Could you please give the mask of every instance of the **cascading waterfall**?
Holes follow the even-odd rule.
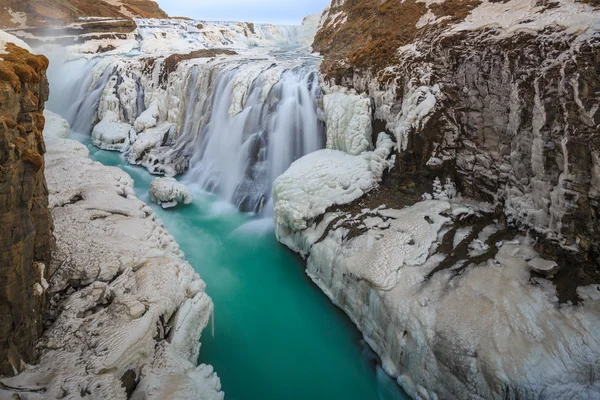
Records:
[[[179,95],[184,106],[180,111],[178,132],[168,140],[161,141],[170,145],[147,149],[143,155],[144,161],[135,162],[138,157],[129,160],[145,166],[153,173],[160,174],[168,170],[178,174],[185,173],[184,182],[216,194],[237,206],[241,211],[254,213],[269,212],[272,182],[297,159],[324,146],[323,128],[318,116],[317,99],[320,94],[317,70],[317,59],[300,52],[296,60],[283,59],[273,63],[263,60],[236,60],[208,65],[192,65],[185,73],[185,83]],[[73,77],[79,75],[79,85],[64,85],[56,98],[67,99],[61,103],[50,100],[49,107],[66,116],[74,131],[88,136],[106,109],[115,111],[125,123],[132,123],[152,101],[163,100],[154,87],[146,94],[146,86],[155,85],[148,75],[142,80],[137,69],[126,70],[129,65],[91,59],[87,61],[72,61],[65,64]],[[131,99],[122,98],[119,92],[120,85],[127,85],[135,91]],[[106,103],[106,92],[113,94],[108,96],[115,103]]]
[[[303,274],[300,261],[276,243],[272,230],[270,196],[272,181],[296,159],[324,146],[323,127],[318,115],[317,102],[320,95],[317,74],[319,59],[302,50],[247,49],[256,42],[273,40],[288,45],[301,41],[297,29],[231,23],[230,32],[220,33],[219,24],[207,24],[199,29],[196,22],[168,20],[164,21],[138,21],[141,33],[137,32],[140,48],[124,54],[51,63],[51,96],[47,107],[67,118],[77,139],[89,146],[92,158],[105,164],[121,167],[134,178],[137,196],[148,203],[151,175],[140,169],[127,166],[126,162],[142,165],[154,174],[183,174],[183,182],[215,193],[245,211],[259,213],[266,218],[258,219],[235,212],[210,196],[198,194],[191,205],[169,212],[154,204],[154,211],[177,240],[189,261],[206,281],[218,315],[211,323],[212,335],[203,334],[200,363],[215,365],[229,399],[279,400],[283,398],[305,399],[404,400],[395,382],[376,367],[376,357],[357,345],[360,337],[354,327]],[[221,39],[245,37],[240,28],[245,30],[247,48],[229,57],[184,61],[163,80],[164,54],[144,54],[147,49],[202,48],[198,41],[221,43]],[[130,136],[120,149],[125,156],[93,148],[90,142],[99,120],[106,132],[124,127]],[[199,30],[207,33],[202,40]]]
[[[232,96],[239,70],[221,73],[217,79],[211,113],[207,123],[196,136],[203,139],[195,146],[190,163],[190,170],[185,179],[189,183],[197,184],[206,190],[216,192],[236,205],[241,211],[260,213],[269,199],[273,180],[287,169],[294,160],[323,146],[321,125],[318,119],[316,101],[319,91],[316,72],[311,68],[303,67],[298,69],[285,71],[279,80],[268,92],[266,99],[262,99],[266,83],[261,74],[252,84],[243,109],[236,115],[231,116]],[[196,114],[188,114],[188,118],[197,119]],[[194,123],[186,119],[186,127]]]

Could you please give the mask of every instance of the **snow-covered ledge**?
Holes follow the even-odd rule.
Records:
[[[542,258],[533,248],[534,240],[510,230],[494,220],[493,207],[461,199],[452,182],[434,184],[434,193],[425,195],[425,200],[405,208],[378,203],[365,197],[365,193],[377,187],[380,177],[373,155],[382,150],[384,135],[380,135],[377,151],[354,155],[329,149],[310,154],[298,160],[275,181],[273,196],[277,239],[306,259],[308,274],[330,299],[347,313],[382,360],[384,369],[415,399],[494,399],[507,398],[532,399],[586,399],[600,396],[599,366],[600,344],[597,338],[600,327],[600,284],[577,288],[583,301],[580,305],[559,304],[556,287],[543,276],[554,272],[557,264]],[[401,194],[391,192],[388,201]],[[531,269],[539,274],[532,277]]]
[[[27,399],[41,399],[86,396],[109,399],[162,399],[166,398],[220,400],[224,397],[218,377],[210,365],[197,365],[201,332],[209,324],[214,304],[205,292],[205,284],[186,261],[173,238],[157,221],[151,209],[134,196],[132,179],[120,169],[102,165],[89,159],[87,147],[68,139],[69,125],[59,116],[46,112],[47,123],[44,133],[47,147],[46,172],[57,245],[49,273],[49,326],[39,344],[42,356],[39,363],[14,378],[3,379],[0,386],[0,398],[10,398],[14,392]]]

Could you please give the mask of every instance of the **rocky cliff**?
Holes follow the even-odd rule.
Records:
[[[167,18],[168,16],[158,5],[154,0],[103,0],[93,1],[71,0],[38,0],[32,1],[0,0],[0,28],[15,28],[61,26],[81,17],[130,18]]]
[[[576,257],[578,262],[570,262],[556,276],[557,281],[576,280],[581,283],[600,282],[600,233],[598,219],[600,188],[600,137],[599,133],[600,41],[597,34],[598,4],[569,1],[554,2],[515,0],[502,2],[462,1],[421,2],[417,1],[355,2],[335,1],[325,15],[313,47],[324,55],[323,78],[328,85],[344,85],[368,94],[373,99],[374,127],[377,134],[381,129],[393,135],[398,143],[398,171],[393,179],[404,184],[416,180],[451,179],[464,196],[497,204],[510,225],[528,230],[540,238],[538,247],[555,259]],[[562,301],[578,301],[572,289],[563,288],[560,295]]]
[[[21,42],[4,34],[0,39],[0,223],[3,231],[0,241],[0,375],[12,374],[22,370],[25,364],[36,360],[35,344],[43,329],[43,314],[45,303],[47,268],[50,264],[50,256],[53,243],[52,222],[48,208],[48,191],[44,174],[44,161],[45,145],[42,137],[45,121],[43,116],[44,104],[48,97],[48,83],[45,73],[49,63],[45,57],[32,54],[27,50],[13,44]]]
[[[382,360],[384,368],[414,399],[445,399],[580,399],[600,397],[599,371],[600,347],[594,337],[600,329],[600,260],[598,212],[600,174],[599,97],[600,42],[598,38],[598,2],[514,0],[367,1],[335,0],[323,15],[313,48],[324,56],[321,68],[323,118],[327,126],[327,149],[298,160],[274,184],[275,221],[278,239],[307,259],[307,273],[324,292],[351,317]]]

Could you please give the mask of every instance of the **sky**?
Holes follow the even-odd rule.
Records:
[[[262,23],[287,24],[299,24],[305,16],[321,12],[330,4],[330,0],[154,0],[159,3],[160,7],[171,16],[179,16],[188,17],[200,20],[240,21]]]

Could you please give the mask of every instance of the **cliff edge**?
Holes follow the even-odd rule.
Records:
[[[0,238],[0,326],[0,375],[13,374],[22,370],[25,364],[36,360],[35,344],[43,329],[43,314],[45,306],[46,279],[53,242],[51,217],[48,208],[48,191],[44,174],[44,155],[46,150],[42,134],[45,122],[43,115],[45,101],[48,97],[48,82],[45,75],[48,64],[46,57],[31,54],[27,46],[16,38],[0,32],[0,208],[0,222],[3,232]],[[26,48],[18,47],[16,43]]]

